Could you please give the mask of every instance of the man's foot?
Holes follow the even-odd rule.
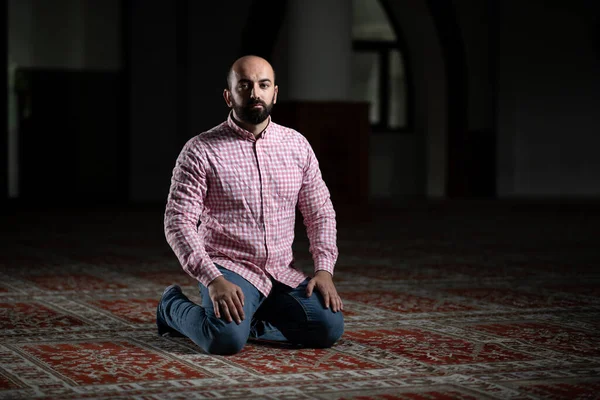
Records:
[[[289,342],[288,340],[279,330],[270,323],[253,318],[251,324],[251,330],[248,338],[248,342],[275,347],[295,348],[299,348],[302,346]],[[269,334],[265,334],[268,330]],[[268,335],[269,339],[265,339]]]
[[[175,291],[181,293],[181,288],[177,285],[170,285],[165,289],[157,306],[156,319],[157,328],[159,336],[182,337],[186,336],[176,330],[167,325],[167,324],[161,316],[161,308],[162,300],[166,295]]]
[[[299,344],[292,343],[288,341],[279,341],[275,340],[261,339],[250,336],[248,338],[248,342],[256,344],[270,347],[285,348],[289,348],[294,349],[303,348],[303,345]]]

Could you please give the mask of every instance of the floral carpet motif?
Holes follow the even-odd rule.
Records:
[[[337,399],[369,400],[524,399],[600,399],[600,204],[545,205],[493,203],[418,206],[371,214],[370,218],[341,220],[338,224],[340,256],[334,280],[345,304],[345,334],[331,349],[300,349],[249,342],[240,354],[215,357],[204,353],[186,338],[158,337],[155,326],[155,307],[164,287],[176,282],[193,301],[200,301],[196,282],[184,273],[164,239],[161,210],[15,210],[0,222],[0,399],[131,399],[156,400],[179,399]],[[296,266],[306,271],[312,270],[308,244],[300,222],[295,243]]]

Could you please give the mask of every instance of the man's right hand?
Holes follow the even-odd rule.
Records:
[[[244,295],[240,287],[226,280],[223,276],[219,276],[212,281],[208,286],[209,294],[212,301],[215,315],[218,319],[223,317],[228,323],[234,321],[239,325],[245,317],[243,309],[244,303]]]

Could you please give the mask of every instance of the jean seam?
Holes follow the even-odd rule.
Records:
[[[292,294],[286,293],[288,295],[292,297],[301,307],[304,312],[306,318],[306,322],[311,322],[309,318],[309,314],[306,308],[301,301],[300,301],[294,296]]]

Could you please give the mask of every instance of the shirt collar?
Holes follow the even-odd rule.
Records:
[[[236,124],[234,120],[232,115],[234,111],[230,111],[227,121],[229,127],[236,133],[244,138],[251,140],[256,140],[256,139],[253,133],[243,128]],[[270,131],[271,123],[271,118],[269,115],[268,119],[268,123],[266,127],[263,131],[260,137],[264,139],[268,136],[268,132]]]

